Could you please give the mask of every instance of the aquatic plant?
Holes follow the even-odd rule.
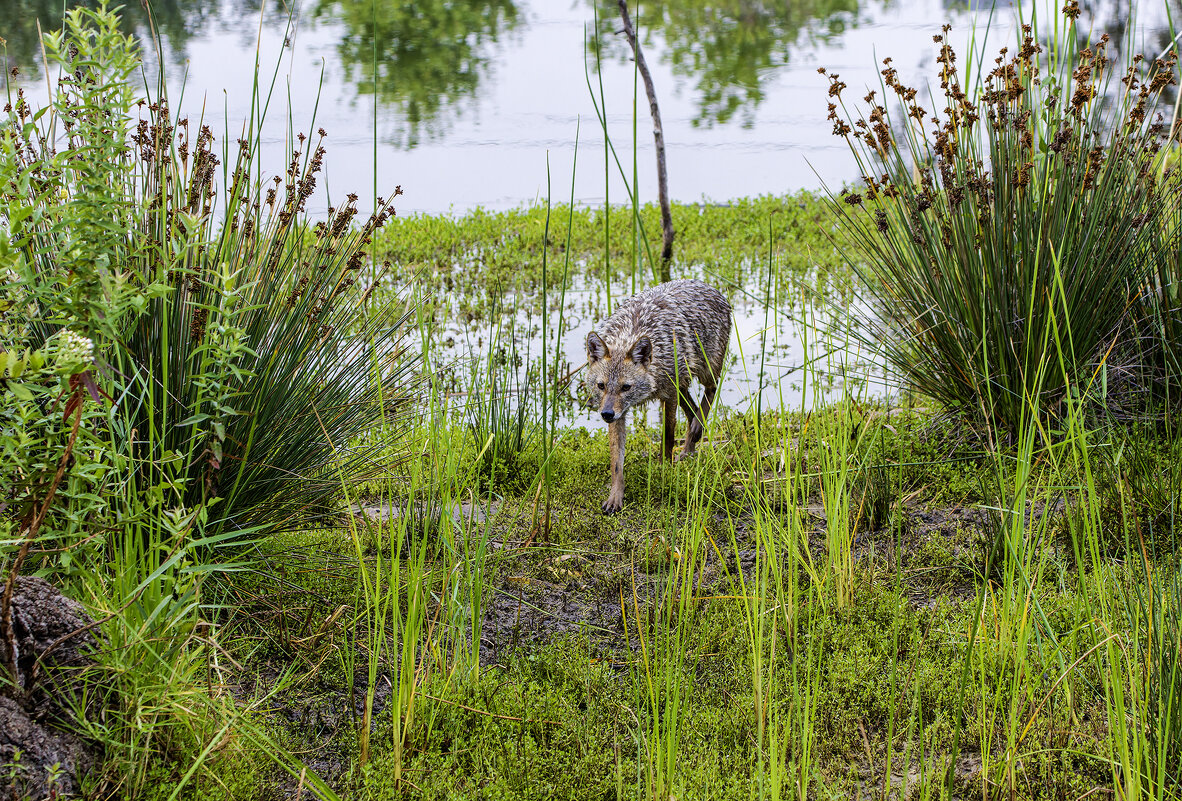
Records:
[[[924,102],[922,90],[904,85],[889,57],[883,60],[882,85],[865,94],[865,112],[850,112],[840,76],[827,72],[833,133],[847,143],[857,160],[864,185],[830,194],[831,204],[856,245],[850,260],[880,317],[859,334],[915,389],[968,416],[986,420],[1015,435],[1027,403],[1034,402],[1044,415],[1058,416],[1071,378],[1080,392],[1099,388],[1088,380],[1103,369],[1160,254],[1155,244],[1176,235],[1169,212],[1179,201],[1178,182],[1163,180],[1157,158],[1167,134],[1158,106],[1165,88],[1175,83],[1176,56],[1155,60],[1135,56],[1123,68],[1118,88],[1110,81],[1120,68],[1109,60],[1107,34],[1080,50],[1073,29],[1078,6],[1068,2],[1059,34],[1042,43],[1034,24],[1024,24],[1016,48],[1003,47],[990,68],[982,53],[972,52],[968,71],[961,72],[947,26],[936,36],[939,90]],[[1067,349],[1064,361],[1053,358],[1056,336]]]
[[[491,487],[503,485],[522,486],[536,478],[527,467],[528,456],[536,449],[541,432],[539,392],[536,376],[532,374],[529,348],[520,351],[518,341],[528,335],[529,324],[521,325],[514,317],[501,312],[500,291],[495,291],[491,319],[500,320],[490,333],[483,357],[476,356],[476,349],[472,349],[474,358],[467,384],[469,388],[465,409],[473,446],[477,454],[474,466],[476,476]]]

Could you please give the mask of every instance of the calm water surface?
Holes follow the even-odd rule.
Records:
[[[405,191],[398,213],[462,211],[478,206],[499,209],[543,199],[567,200],[572,194],[579,203],[626,202],[627,191],[614,162],[605,186],[604,139],[595,113],[600,89],[592,52],[598,12],[604,101],[611,141],[629,182],[635,172],[641,200],[655,199],[655,170],[647,106],[618,28],[615,2],[586,0],[308,0],[295,6],[246,0],[172,0],[150,5],[163,43],[162,63],[175,99],[183,85],[185,111],[235,138],[249,111],[253,81],[273,89],[265,138],[275,173],[286,163],[289,107],[296,131],[323,127],[329,134],[326,182],[331,196],[388,194],[397,184]],[[906,82],[918,83],[935,73],[933,35],[946,21],[961,42],[984,27],[991,10],[935,0],[801,0],[792,3],[754,0],[665,0],[642,4],[639,23],[659,98],[667,145],[670,192],[675,200],[723,202],[731,198],[840,184],[855,177],[853,162],[826,122],[826,82],[817,67],[838,71],[853,90],[877,82],[876,63],[889,54]],[[49,31],[61,17],[62,3],[45,0],[0,0],[0,36],[7,40],[7,59],[36,90],[37,24]],[[1167,42],[1164,3],[1097,0],[1086,6],[1081,26],[1121,33],[1135,16],[1140,21],[1139,48],[1157,54]],[[1014,8],[997,8],[992,35],[997,46],[1012,38]],[[125,11],[127,28],[148,42],[148,14],[134,1]]]
[[[861,352],[837,332],[870,314],[857,303],[845,308],[839,320],[834,307],[812,308],[785,298],[767,305],[738,293],[732,297],[733,316],[725,379],[718,386],[717,409],[743,411],[757,404],[760,410],[795,411],[840,398],[844,391],[857,398],[881,396],[894,387],[871,354]],[[515,392],[541,386],[541,308],[546,308],[550,338],[546,354],[558,354],[559,362],[549,368],[563,386],[560,422],[594,429],[604,425],[598,414],[584,407],[580,368],[585,359],[585,336],[606,314],[606,292],[601,282],[575,276],[565,294],[553,293],[545,304],[537,293],[503,296],[500,316],[465,322],[461,313],[444,314],[429,338],[430,364],[444,380],[443,387],[463,403],[469,388],[491,386],[489,371],[490,355],[497,364],[518,366],[511,378],[499,368],[497,382]],[[650,423],[660,414],[657,403],[648,409]],[[691,393],[700,398],[701,388],[695,380]]]

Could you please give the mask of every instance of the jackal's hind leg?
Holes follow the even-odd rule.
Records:
[[[677,405],[676,401],[672,400],[666,400],[662,402],[664,431],[663,434],[663,457],[667,460],[672,460],[675,440]]]
[[[691,415],[688,408],[686,414],[691,416],[686,438],[685,446],[682,452],[682,457],[691,455],[694,451],[698,442],[703,434],[705,421],[708,416],[717,388],[716,386],[706,386],[700,406],[694,407],[695,414]],[[688,406],[693,406],[692,402],[688,402]]]

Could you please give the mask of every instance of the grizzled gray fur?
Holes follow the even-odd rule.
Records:
[[[623,506],[623,468],[627,410],[657,398],[663,402],[664,429],[663,455],[672,459],[677,407],[683,408],[690,423],[680,458],[691,455],[700,437],[721,376],[731,329],[731,306],[720,292],[699,280],[687,279],[659,284],[621,303],[612,316],[587,335],[588,368],[586,382],[592,401],[609,427],[611,454],[611,492],[602,507],[605,513],[615,513]],[[695,404],[687,393],[692,379],[697,378],[705,388],[701,404]]]

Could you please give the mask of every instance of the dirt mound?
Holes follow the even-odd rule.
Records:
[[[50,583],[38,578],[18,577],[13,591],[10,624],[7,639],[0,651],[15,656],[16,673],[14,685],[6,675],[0,694],[0,796],[18,798],[62,798],[80,793],[79,779],[97,762],[92,747],[76,736],[60,729],[69,718],[70,700],[78,686],[78,670],[94,663],[90,655],[98,643],[88,627],[94,624],[80,604],[61,595]]]
[[[19,704],[11,698],[0,696],[0,796],[25,799],[60,798],[77,795],[80,791],[78,778],[95,764],[95,758],[87,744],[77,737],[37,721]]]

